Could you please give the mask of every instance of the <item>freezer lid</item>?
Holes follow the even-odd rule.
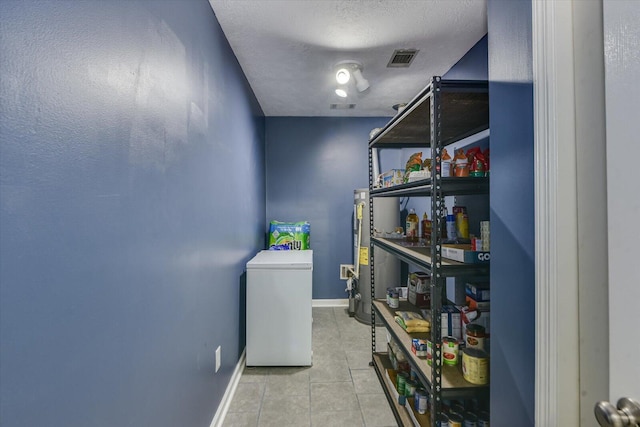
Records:
[[[312,269],[313,265],[313,250],[295,250],[275,251],[263,250],[257,254],[254,258],[249,261],[246,266],[247,270],[254,269],[290,269],[297,270]]]

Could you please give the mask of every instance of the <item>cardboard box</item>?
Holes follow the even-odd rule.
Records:
[[[471,245],[465,245],[443,244],[441,250],[442,256],[449,259],[460,262],[473,264],[482,263],[490,263],[490,252],[478,251],[471,251]]]
[[[452,336],[458,339],[462,340],[462,319],[460,311],[455,305],[442,305],[441,322],[441,336]],[[426,319],[430,319],[430,310],[426,309],[422,309],[421,312],[422,316]]]
[[[459,339],[462,339],[462,328],[460,311],[455,306],[451,305],[443,305],[442,308],[441,327],[441,331],[443,336],[452,336]]]
[[[430,278],[429,274],[422,272],[414,272],[409,274],[408,279],[408,301],[412,304],[418,307],[430,307],[431,302],[430,293]]]
[[[489,301],[490,297],[489,282],[483,282],[479,283],[465,283],[465,293],[469,296],[474,300],[479,302],[484,301]]]
[[[423,294],[430,293],[430,275],[424,272],[414,272],[409,274],[409,280],[408,287],[409,285],[409,290],[413,290],[414,292]]]
[[[490,310],[490,302],[488,301],[477,301],[468,295],[466,297],[466,304],[471,310],[488,311]]]
[[[408,302],[418,307],[430,307],[431,302],[430,293],[426,294],[421,294],[414,292],[416,291],[409,290],[408,295]]]
[[[397,185],[403,184],[404,169],[393,169],[382,174],[381,179],[382,177],[382,186],[385,188]]]

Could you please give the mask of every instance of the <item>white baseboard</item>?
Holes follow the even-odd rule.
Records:
[[[312,307],[348,307],[349,303],[348,304],[348,299],[313,299],[312,302]]]
[[[230,381],[228,385],[218,408],[210,425],[210,427],[221,427],[223,423],[234,395],[245,365],[246,355],[246,348],[242,353],[233,373]]]

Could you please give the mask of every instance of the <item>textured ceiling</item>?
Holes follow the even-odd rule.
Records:
[[[220,24],[266,116],[393,116],[393,104],[407,102],[427,85],[430,76],[443,74],[486,34],[486,0],[349,0],[343,1],[321,0],[209,0]],[[334,66],[337,62],[351,59],[363,63],[363,74],[370,84],[370,88],[359,94],[353,86],[348,98],[339,98],[334,92],[335,86]],[[420,50],[409,68],[386,68],[394,50],[411,48]],[[330,104],[357,104],[352,110],[331,110]]]

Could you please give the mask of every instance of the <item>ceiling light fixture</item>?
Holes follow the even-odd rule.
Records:
[[[347,97],[347,93],[345,89],[340,88],[336,88],[335,91],[336,95],[341,96],[339,97],[345,98]]]
[[[336,81],[341,85],[345,85],[350,81],[352,75],[358,92],[362,92],[368,89],[370,85],[367,79],[365,79],[362,73],[363,66],[360,62],[352,60],[345,60],[337,63],[334,68],[336,71]],[[343,89],[344,95],[338,95],[346,98],[346,93]],[[338,93],[338,88],[335,92]]]
[[[363,76],[360,68],[356,68],[353,72],[355,83],[356,81],[356,87],[359,92],[362,92],[368,89],[370,85],[367,79],[366,80]]]
[[[347,83],[350,79],[351,74],[347,68],[340,68],[336,73],[336,80],[338,83],[342,85]]]

